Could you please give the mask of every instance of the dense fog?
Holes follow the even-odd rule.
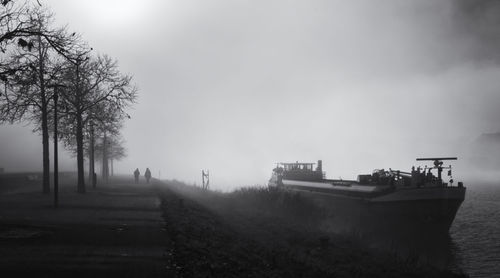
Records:
[[[349,179],[377,168],[410,169],[418,156],[458,156],[457,175],[464,177],[478,165],[494,173],[500,141],[493,134],[484,141],[480,135],[500,132],[500,66],[500,4],[496,1],[279,1],[183,1],[179,0],[157,1],[41,1],[54,11],[58,23],[83,34],[91,46],[118,59],[122,70],[133,75],[140,90],[138,102],[131,111],[123,133],[129,156],[114,164],[115,172],[131,174],[135,168],[151,168],[154,176],[201,184],[201,169],[210,169],[212,187],[226,189],[244,185],[265,184],[276,162],[302,161],[311,163],[321,158],[328,177]],[[30,132],[34,127],[22,125],[0,127],[0,167],[8,171],[41,171],[41,139]],[[71,170],[77,164],[67,152],[62,160],[62,170]]]

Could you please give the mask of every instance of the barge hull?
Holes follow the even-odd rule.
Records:
[[[325,192],[325,190],[318,190],[287,186],[287,188],[311,200],[325,212],[329,228],[339,232],[346,232],[386,234],[392,235],[396,234],[416,236],[447,235],[465,194],[465,188],[444,188],[426,189],[426,194],[420,194],[420,199],[409,190],[402,193],[398,191],[380,196],[369,198],[350,196],[335,192]],[[403,196],[413,196],[414,200],[409,198]]]

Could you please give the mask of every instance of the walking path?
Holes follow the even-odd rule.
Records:
[[[75,184],[61,186],[60,205],[58,209],[52,208],[53,196],[41,194],[39,186],[21,186],[16,190],[0,193],[0,269],[3,277],[16,277],[32,275],[38,277],[157,277],[165,275],[165,260],[163,256],[167,241],[159,205],[157,190],[154,186],[145,184],[134,184],[132,180],[115,180],[107,185],[100,185],[95,189],[88,189],[87,194],[77,194]]]

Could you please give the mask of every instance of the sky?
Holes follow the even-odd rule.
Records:
[[[47,0],[42,2],[54,12],[57,25],[67,25],[68,29],[80,33],[96,53],[105,53],[117,59],[122,72],[132,74],[139,89],[139,97],[123,130],[128,156],[115,164],[115,172],[130,173],[137,167],[142,171],[149,166],[154,176],[201,184],[201,169],[210,169],[212,187],[221,190],[266,183],[276,162],[314,162],[321,158],[328,177],[350,179],[378,168],[409,169],[420,156],[466,156],[471,143],[482,134],[500,132],[500,3],[496,1],[430,1],[388,0],[382,1],[288,0],[255,1],[245,0],[79,0]],[[41,170],[41,141],[28,124],[0,127],[0,166],[12,171]],[[76,164],[71,156],[64,154],[64,169],[72,169]]]

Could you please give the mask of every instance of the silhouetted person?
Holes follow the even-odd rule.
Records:
[[[139,177],[140,173],[137,167],[135,171],[134,170],[135,183],[138,183],[139,181]]]
[[[426,178],[428,182],[432,182],[433,180],[433,176],[430,169],[429,169],[427,173],[427,174]]]
[[[411,173],[411,186],[414,187],[417,185],[417,174],[418,176],[416,169],[415,171],[415,166],[412,166]]]
[[[148,184],[151,177],[151,173],[149,169],[150,168],[146,168],[145,174],[144,174],[147,182]]]

